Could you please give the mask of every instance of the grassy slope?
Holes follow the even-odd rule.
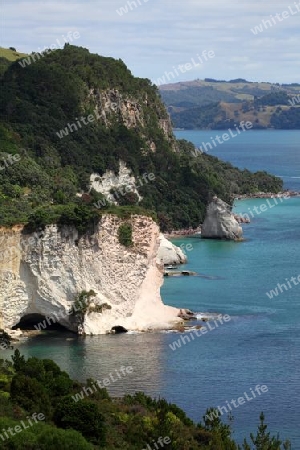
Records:
[[[27,54],[18,52],[19,51],[13,51],[13,50],[0,47],[0,59],[1,57],[5,58],[10,61],[13,62],[24,57],[28,56]]]

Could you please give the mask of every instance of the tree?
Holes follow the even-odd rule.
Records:
[[[13,356],[11,357],[13,362],[13,368],[18,372],[22,370],[24,368],[25,364],[25,359],[23,355],[21,355],[20,351],[17,349],[16,349]]]
[[[72,428],[82,433],[83,436],[91,442],[98,444],[103,444],[105,440],[105,431],[104,418],[100,412],[98,405],[88,400],[86,400],[75,402],[71,396],[67,396],[60,401],[57,405],[54,414],[54,420],[57,426],[67,429]]]
[[[70,310],[70,313],[74,318],[78,326],[83,324],[85,315],[88,310],[93,297],[97,295],[93,290],[88,291],[90,292],[84,291],[83,291],[76,296],[74,303]]]
[[[270,432],[267,432],[267,426],[264,422],[265,418],[263,412],[260,415],[260,423],[258,427],[257,435],[255,437],[251,432],[250,437],[252,442],[255,446],[253,450],[290,450],[291,448],[290,442],[288,441],[283,442],[279,440],[279,435],[276,437],[270,437]],[[245,439],[243,445],[242,449],[245,450],[252,450],[252,449]],[[283,447],[281,446],[283,443]]]
[[[46,417],[50,417],[51,413],[51,404],[50,399],[45,386],[34,378],[18,373],[14,377],[11,383],[10,393],[13,401],[25,409],[27,412],[32,413],[36,412],[43,413]]]
[[[9,344],[11,344],[11,340],[10,337],[5,331],[1,330],[0,331],[0,349],[4,349],[11,348],[13,347]]]

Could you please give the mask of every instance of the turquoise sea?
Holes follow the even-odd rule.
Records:
[[[189,261],[185,268],[197,272],[200,276],[165,279],[162,294],[165,303],[176,306],[189,308],[196,312],[229,314],[232,320],[174,351],[168,346],[181,336],[173,333],[135,334],[81,338],[68,333],[33,338],[18,346],[25,355],[52,358],[75,378],[82,380],[91,377],[101,380],[124,365],[131,365],[134,369],[133,374],[111,385],[109,390],[113,396],[142,390],[151,395],[162,396],[183,408],[194,421],[200,421],[208,406],[224,406],[233,399],[247,395],[251,399],[232,411],[234,418],[234,436],[238,441],[256,430],[260,411],[264,412],[272,433],[280,432],[281,438],[291,438],[293,450],[300,450],[300,285],[291,284],[291,277],[300,277],[300,197],[286,200],[255,216],[251,223],[243,225],[245,241],[240,243],[203,240],[193,238],[176,240],[177,245],[191,243],[193,249],[187,252]],[[300,131],[264,132],[248,132],[237,138],[211,153],[242,167],[254,170],[268,170],[284,177],[286,187],[300,190]],[[178,137],[191,140],[197,145],[215,132],[185,131],[176,133]],[[235,211],[245,213],[252,211],[267,200],[256,200],[236,201]],[[258,385],[267,385],[268,391],[255,398],[249,393]],[[278,283],[287,285],[287,291],[283,286],[271,299],[266,293],[277,288]]]

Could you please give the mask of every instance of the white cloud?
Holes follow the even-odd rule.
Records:
[[[289,2],[277,0],[275,5],[273,1],[249,0],[229,0],[225,2],[209,2],[202,0],[128,0],[131,2],[136,1],[137,7],[122,16],[117,15],[116,10],[127,5],[127,0],[70,0],[52,1],[2,0],[2,16],[5,21],[5,28],[1,46],[15,46],[20,51],[30,52],[51,44],[70,31],[79,31],[81,38],[74,43],[97,53],[123,59],[135,75],[155,79],[174,66],[187,62],[198,53],[204,50],[214,50],[216,57],[206,62],[200,67],[179,76],[178,81],[200,77],[211,77],[224,79],[242,77],[247,79],[286,82],[299,81],[298,63],[299,59],[300,13],[294,15],[256,35],[250,31],[263,20],[277,13],[281,13],[294,5],[294,1]]]

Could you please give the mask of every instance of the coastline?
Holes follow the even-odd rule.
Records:
[[[233,199],[236,200],[262,199],[279,198],[285,198],[300,197],[300,192],[287,189],[278,193],[270,192],[260,192],[252,194],[238,194],[234,195]],[[191,238],[201,237],[201,224],[196,228],[192,228],[176,230],[173,230],[167,233],[164,233],[164,236],[168,239],[179,239],[185,237],[193,237]],[[237,214],[233,214],[239,223],[249,223],[249,220],[246,220]],[[234,202],[233,203],[232,209],[234,205]]]
[[[163,233],[166,239],[171,239],[185,237],[200,237],[201,235],[201,225],[194,229],[192,228],[177,230],[172,230],[171,232],[167,233]]]
[[[291,197],[295,197],[300,196],[300,192],[294,191],[288,189],[278,193],[274,193],[270,192],[266,193],[264,192],[260,192],[252,194],[244,194],[238,195],[238,194],[234,196],[234,200],[241,200],[254,199],[275,198],[280,198],[284,197],[286,198]]]

